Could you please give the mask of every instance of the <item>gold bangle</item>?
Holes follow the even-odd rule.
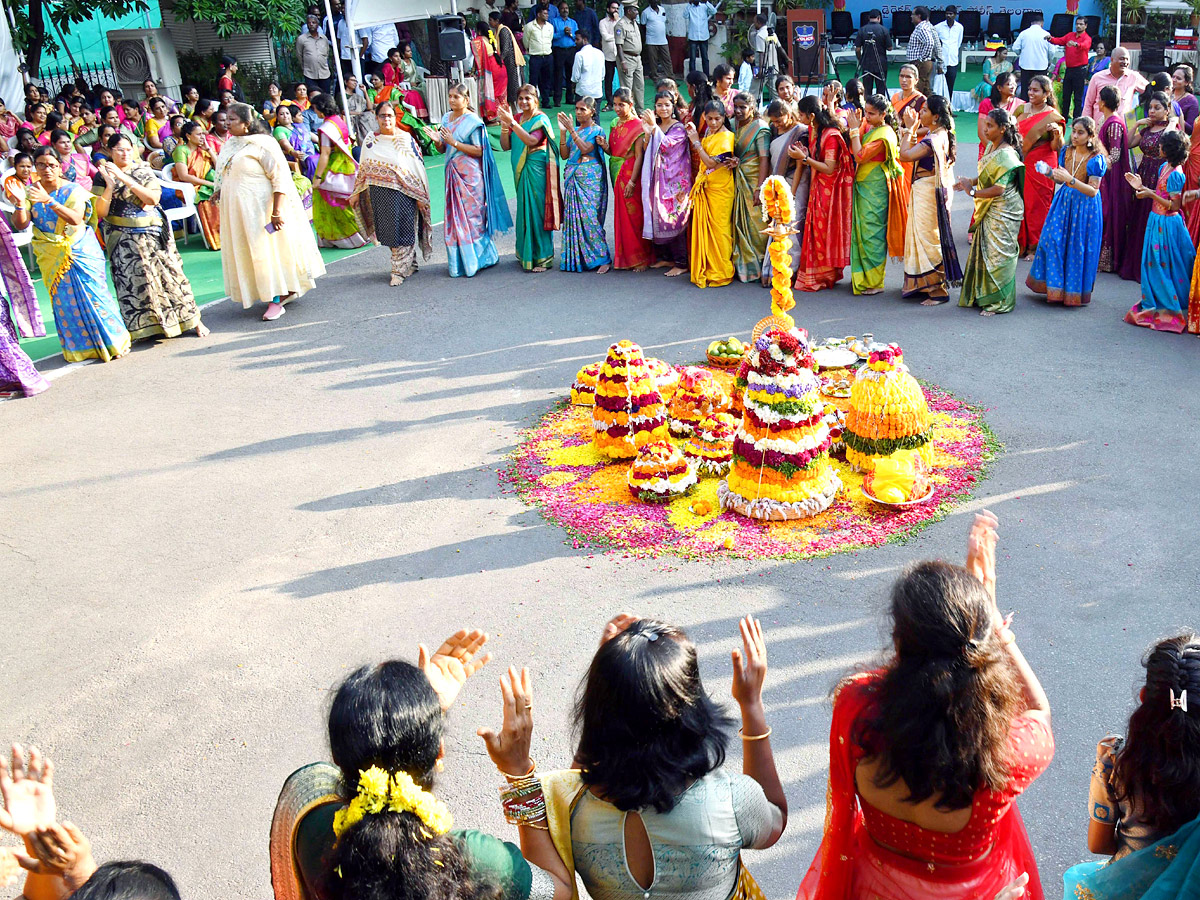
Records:
[[[505,778],[511,782],[519,781],[530,778],[536,773],[536,761],[531,760],[531,767],[528,772],[516,776],[505,773],[501,773]]]
[[[768,739],[772,733],[773,727],[769,726],[765,733],[758,735],[745,735],[742,727],[738,729],[738,733],[743,741],[756,741]]]

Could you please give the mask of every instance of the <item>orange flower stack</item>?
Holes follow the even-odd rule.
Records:
[[[571,401],[573,405],[593,406],[599,374],[605,362],[597,361],[583,366],[578,372],[571,389]],[[669,402],[674,393],[679,381],[679,374],[671,365],[660,359],[647,357],[646,363],[654,378],[664,402]]]
[[[630,468],[627,481],[631,492],[643,502],[666,502],[691,490],[697,482],[696,466],[669,439],[652,441],[642,446]]]
[[[616,459],[634,458],[642,446],[652,441],[668,439],[669,433],[666,421],[666,409],[640,347],[631,341],[623,340],[612,345],[599,373],[593,409],[594,445],[600,455]]]
[[[690,435],[701,421],[712,413],[725,412],[730,408],[731,400],[711,372],[701,367],[685,367],[682,371],[678,388],[670,404],[669,425],[671,433],[681,436]]]
[[[900,450],[919,450],[928,462],[931,421],[928,406],[922,389],[903,363],[903,353],[899,346],[892,344],[887,347],[870,353],[868,364],[860,369],[854,381],[845,426],[846,459],[855,471],[872,472],[876,460]]]
[[[742,424],[734,440],[730,471],[717,490],[721,506],[749,517],[768,520],[797,519],[816,515],[829,507],[842,485],[829,460],[830,437],[806,331],[769,329],[755,343],[749,354]]]
[[[683,449],[685,455],[696,463],[700,474],[723,475],[728,472],[732,456],[733,443],[738,429],[738,420],[728,412],[718,412],[704,418],[696,427]]]

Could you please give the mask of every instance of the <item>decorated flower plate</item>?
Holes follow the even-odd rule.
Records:
[[[830,347],[828,348],[818,348],[812,351],[815,360],[821,369],[835,369],[846,368],[859,362],[859,356],[853,351],[844,347]]]
[[[904,508],[909,508],[923,505],[929,502],[933,498],[934,492],[932,484],[927,493],[920,498],[899,502],[889,502],[878,498],[869,493],[865,485],[861,489],[863,496],[880,506],[899,509]]]

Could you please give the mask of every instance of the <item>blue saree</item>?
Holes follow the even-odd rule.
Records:
[[[564,221],[562,247],[562,270],[574,272],[590,271],[612,263],[612,255],[608,246],[604,226],[608,200],[608,183],[603,151],[595,143],[597,137],[603,133],[598,124],[577,130],[581,140],[594,144],[592,152],[584,156],[569,135],[562,136],[571,143],[571,154],[565,165],[563,184]]]
[[[1172,834],[1141,850],[1112,862],[1106,860],[1083,863],[1068,869],[1064,874],[1064,900],[1184,900],[1200,896],[1200,818],[1196,818]]]
[[[447,145],[445,169],[445,240],[447,248],[449,274],[453,277],[471,277],[478,271],[496,264],[499,256],[494,241],[495,234],[507,232],[513,225],[504,191],[482,119],[470,112],[466,112],[454,123],[450,113],[445,113],[440,124],[451,131],[456,142],[473,144],[482,148],[482,157],[476,159]]]

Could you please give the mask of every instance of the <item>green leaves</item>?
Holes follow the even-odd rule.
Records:
[[[224,0],[177,0],[174,11],[177,18],[203,20],[213,23],[216,33],[222,38],[257,31],[266,31],[277,37],[293,37],[302,30],[307,10],[302,0],[245,0],[231,5]]]

